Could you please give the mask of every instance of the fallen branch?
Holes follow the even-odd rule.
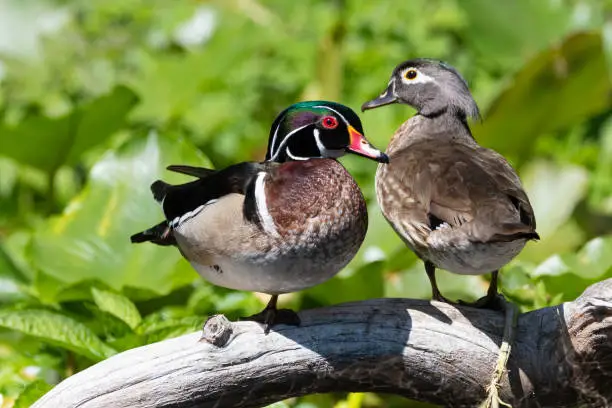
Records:
[[[230,323],[222,316],[215,316],[206,323],[203,334],[195,333],[124,352],[66,379],[36,403],[34,408],[107,407],[256,407],[293,396],[334,391],[369,391],[398,394],[411,398],[456,407],[474,407],[484,400],[496,365],[504,323],[503,313],[418,300],[400,299],[376,299],[301,312],[302,327],[277,326],[266,336],[258,324],[251,322]],[[506,372],[499,383],[499,397],[515,407],[568,407],[573,406],[604,407],[612,405],[612,278],[591,286],[577,301],[520,315]]]

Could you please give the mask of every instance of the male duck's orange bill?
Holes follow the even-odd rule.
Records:
[[[350,144],[347,148],[347,150],[355,154],[370,158],[382,163],[388,163],[389,159],[387,155],[379,150],[372,146],[363,135],[353,127],[349,125],[348,128],[349,136],[350,140]]]

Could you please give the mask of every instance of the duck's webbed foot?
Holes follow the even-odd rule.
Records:
[[[242,318],[240,320],[254,321],[263,325],[265,334],[268,334],[272,326],[279,324],[284,324],[298,326],[300,325],[300,319],[295,311],[288,309],[277,309],[276,306],[278,295],[273,295],[267,306],[260,312],[251,316]]]
[[[460,300],[459,299],[458,304],[471,307],[501,311],[505,310],[506,301],[503,295],[499,294],[497,290],[498,271],[494,271],[492,274],[492,279],[486,295],[474,302],[468,302]]]
[[[482,297],[474,302],[469,302],[460,300],[456,303],[463,306],[468,306],[483,309],[488,309],[500,311],[504,310],[504,306],[505,298],[500,293],[496,293],[491,296],[489,295]]]

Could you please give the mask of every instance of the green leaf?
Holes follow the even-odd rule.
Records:
[[[200,87],[202,82],[206,80],[210,75],[208,60],[208,53],[196,52],[180,56],[174,55],[164,56],[144,54],[141,56],[143,64],[143,71],[130,83],[144,102],[133,112],[135,118],[158,122],[162,123],[180,116],[202,97]]]
[[[109,285],[97,279],[86,280],[82,280],[75,283],[64,286],[61,281],[52,283],[52,285],[57,285],[56,289],[61,289],[56,293],[50,298],[58,302],[70,302],[88,300],[93,300],[92,288],[95,288],[106,291],[112,290]]]
[[[290,408],[290,407],[287,403],[283,401],[278,401],[280,402],[276,402],[265,407],[266,408]]]
[[[534,160],[524,167],[522,172],[525,189],[531,201],[536,217],[537,230],[541,237],[541,241],[535,242],[529,242],[519,256],[520,260],[538,263],[555,253],[564,252],[575,249],[584,239],[582,231],[571,217],[576,207],[586,196],[589,177],[587,170],[582,167],[568,164],[562,165],[547,161],[539,160]]]
[[[577,204],[586,195],[589,175],[585,168],[573,165],[558,165],[554,163],[545,161],[532,161],[522,172],[525,189],[536,214],[537,230],[543,239],[550,237],[568,220]]]
[[[22,272],[14,261],[9,255],[4,245],[0,244],[0,277],[8,277],[22,282],[26,282],[27,280],[26,276]]]
[[[550,257],[535,268],[531,275],[544,282],[548,295],[561,295],[559,299],[565,301],[573,300],[583,292],[587,287],[596,282],[607,278],[612,277],[612,236],[596,238],[588,242],[576,253],[557,254]]]
[[[531,0],[514,0],[506,2],[494,2],[487,0],[463,0],[457,3],[466,13],[468,21],[465,34],[468,41],[478,53],[484,56],[482,63],[506,68],[519,63],[541,49],[552,44],[560,39],[570,28],[571,9],[564,2],[558,2]],[[520,20],[520,27],[516,25]]]
[[[36,401],[53,388],[53,386],[42,380],[37,380],[26,386],[26,387],[21,393],[15,402],[12,408],[27,408],[33,405]]]
[[[373,262],[395,258],[406,246],[398,235],[393,230],[384,217],[377,205],[370,205],[368,209],[368,229],[366,237],[357,254],[346,268],[349,270],[356,270],[363,266]],[[409,267],[411,262],[409,253],[403,260],[410,262],[403,267]],[[402,260],[396,259],[399,264]]]
[[[130,328],[135,329],[140,323],[142,319],[136,307],[129,299],[122,295],[108,291],[97,289],[93,286],[91,289],[95,304],[102,310],[115,316],[125,322]]]
[[[153,313],[147,316],[136,330],[136,333],[146,338],[147,343],[155,342],[200,330],[206,319],[206,317],[190,315],[188,311],[182,308],[178,308],[168,307]]]
[[[28,298],[27,297],[26,283],[27,279],[10,257],[6,251],[3,245],[0,244],[0,303],[10,303]]]
[[[149,185],[158,177],[173,182],[184,182],[187,177],[165,171],[167,165],[175,163],[210,166],[209,162],[191,146],[181,139],[159,136],[152,134],[145,138],[134,138],[117,153],[109,152],[92,168],[88,183],[82,193],[71,202],[62,215],[52,218],[34,232],[30,250],[30,257],[34,266],[59,282],[56,294],[65,287],[86,280],[99,280],[117,292],[128,286],[139,289],[141,294],[163,295],[196,279],[197,275],[174,247],[161,247],[147,243],[135,245],[130,243],[130,236],[160,222],[163,218],[162,212],[151,196]],[[53,297],[53,287],[47,286],[43,291]]]
[[[598,237],[586,243],[576,254],[570,253],[561,255],[557,254],[552,256],[542,263],[533,271],[532,276],[536,277],[549,276],[558,276],[569,273],[574,274],[588,280],[594,281],[601,280],[604,275],[612,268],[612,237]]]
[[[114,354],[115,350],[105,344],[85,325],[67,316],[46,310],[26,309],[28,310],[0,310],[0,326],[18,331],[46,342],[72,351],[95,361],[99,361],[109,357]]]
[[[85,302],[81,303],[71,304],[64,305],[73,313],[77,314],[81,318],[83,323],[99,337],[112,347],[115,347],[108,341],[118,338],[124,337],[135,332],[125,322],[112,314],[101,310],[94,304],[94,303]]]
[[[428,278],[425,272],[423,262],[419,260],[408,267],[400,271],[389,271],[385,276],[384,284],[385,288],[384,297],[403,297],[412,298],[431,299],[431,286]],[[477,299],[485,294],[488,284],[481,276],[455,274],[442,270],[437,270],[436,275],[439,288],[443,295],[451,299],[459,299],[469,301]]]
[[[77,162],[84,151],[102,142],[110,135],[121,127],[127,114],[136,103],[137,99],[134,93],[125,87],[116,87],[113,92],[75,109],[70,114],[57,118],[52,118],[44,116],[31,116],[15,126],[0,125],[0,151],[5,155],[21,162],[40,169],[46,172],[53,172],[64,164]]]
[[[327,281],[303,292],[305,298],[310,298],[314,300],[319,304],[326,305],[348,302],[380,297],[384,296],[384,287],[382,274],[385,262],[377,261],[364,265],[352,273],[350,271],[346,271]]]
[[[507,88],[496,100],[486,114],[483,123],[474,123],[472,128],[477,140],[485,146],[492,148],[505,155],[509,155],[518,160],[527,157],[537,137],[543,133],[563,129],[583,121],[588,117],[603,111],[609,106],[609,97],[611,86],[603,51],[601,34],[597,32],[573,35],[560,45],[553,47],[538,55],[524,66],[509,84]]]
[[[77,122],[74,126],[75,135],[73,142],[70,146],[69,153],[66,159],[68,163],[76,163],[80,158],[81,154],[90,148],[100,143],[112,134],[121,128],[125,121],[126,116],[136,104],[138,100],[134,92],[128,88],[123,86],[117,86],[110,94],[102,96],[79,109],[79,114]]]

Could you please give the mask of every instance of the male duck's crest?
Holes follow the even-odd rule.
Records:
[[[352,110],[343,105],[327,101],[309,101],[295,104],[281,112],[272,125],[270,132],[266,161],[282,162],[296,160],[305,160],[313,158],[336,158],[350,152],[382,162],[388,162],[386,155],[370,145],[364,137],[360,119]]]

